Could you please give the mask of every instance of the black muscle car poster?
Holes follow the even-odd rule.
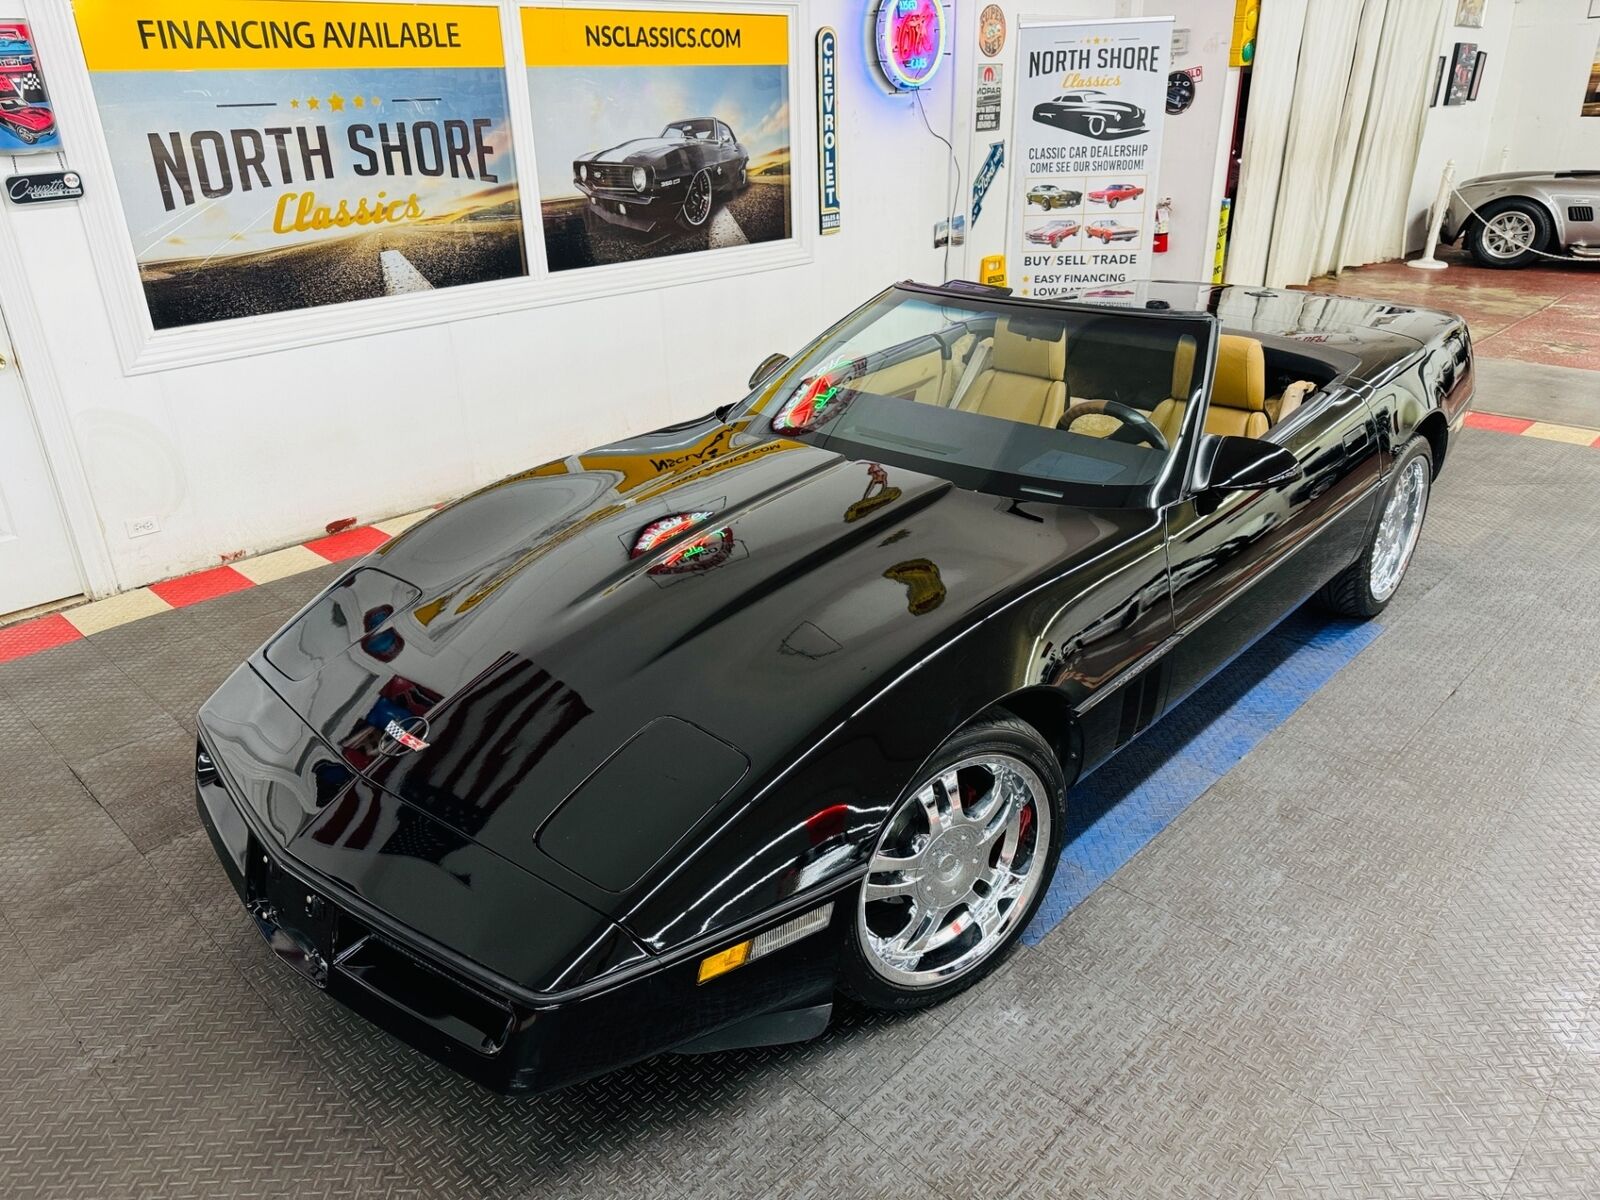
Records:
[[[1022,295],[1054,297],[1150,277],[1154,209],[1171,63],[1172,17],[1022,24],[1018,31],[1011,187],[1014,191],[1009,250],[1014,285]]]
[[[219,0],[176,7],[128,5],[124,0],[74,0],[74,10],[152,325],[158,330],[517,277],[527,273],[511,122],[499,13],[481,5],[328,2],[324,0]]]
[[[792,238],[790,30],[784,14],[533,7],[522,10],[539,187],[547,266],[556,272]]]

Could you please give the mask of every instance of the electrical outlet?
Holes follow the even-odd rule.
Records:
[[[161,527],[158,518],[152,516],[135,519],[130,519],[125,522],[127,535],[130,539],[148,536],[159,532]]]

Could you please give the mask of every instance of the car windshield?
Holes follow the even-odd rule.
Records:
[[[1018,497],[1051,497],[1075,503],[1118,503],[1164,476],[1172,462],[1184,408],[1204,382],[1196,365],[1207,363],[1213,323],[1209,317],[1007,302],[903,287],[892,288],[816,340],[747,398],[738,410],[757,428],[867,461],[890,462],[945,478],[963,487]]]
[[[714,136],[714,121],[707,119],[676,122],[667,126],[663,134],[664,137],[676,136],[698,140],[711,140]]]

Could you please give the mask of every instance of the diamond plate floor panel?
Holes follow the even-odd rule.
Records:
[[[468,1084],[307,987],[267,955],[196,824],[188,782],[194,707],[241,656],[339,569],[280,581],[0,665],[0,1194],[6,1197],[355,1196],[598,1198],[984,1197],[1543,1198],[1600,1195],[1600,671],[1600,454],[1536,440],[1469,431],[1451,453],[1410,578],[1375,629],[1305,617],[1284,626],[1083,787],[1049,922],[992,977],[940,1010],[889,1017],[843,1006],[825,1036],[800,1046],[653,1061],[550,1097],[501,1099]],[[1133,797],[1115,830],[1103,818]]]

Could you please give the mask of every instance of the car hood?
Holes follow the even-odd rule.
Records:
[[[1478,176],[1459,185],[1463,188],[1471,188],[1480,185],[1514,182],[1556,182],[1561,180],[1588,179],[1597,186],[1600,186],[1600,170],[1590,170],[1576,171],[1571,170],[1557,171],[1540,170],[1536,171],[1514,171]]]
[[[629,140],[608,149],[595,152],[591,157],[591,161],[604,162],[619,162],[629,164],[648,163],[691,144],[687,139],[651,137]]]
[[[656,719],[668,715],[692,730],[678,762],[660,728],[635,744],[650,747],[659,773],[675,780],[716,760],[704,807],[684,814],[683,828],[652,831],[666,846],[773,775],[897,676],[1068,554],[1085,554],[1116,533],[1116,517],[1085,510],[1047,526],[1019,518],[1014,503],[901,468],[886,469],[790,440],[753,436],[710,422],[620,451],[601,451],[515,476],[445,510],[391,542],[328,591],[268,646],[256,666],[293,710],[366,779],[508,860],[569,885],[538,848],[541,830],[570,794],[583,803],[614,803],[580,784]],[[406,751],[383,734],[390,721],[412,719],[427,747]],[[670,530],[648,553],[633,554],[641,535]],[[674,514],[709,514],[673,534]],[[638,780],[653,764],[633,761],[626,777]],[[613,836],[633,835],[625,816]],[[742,768],[712,742],[744,758]]]

